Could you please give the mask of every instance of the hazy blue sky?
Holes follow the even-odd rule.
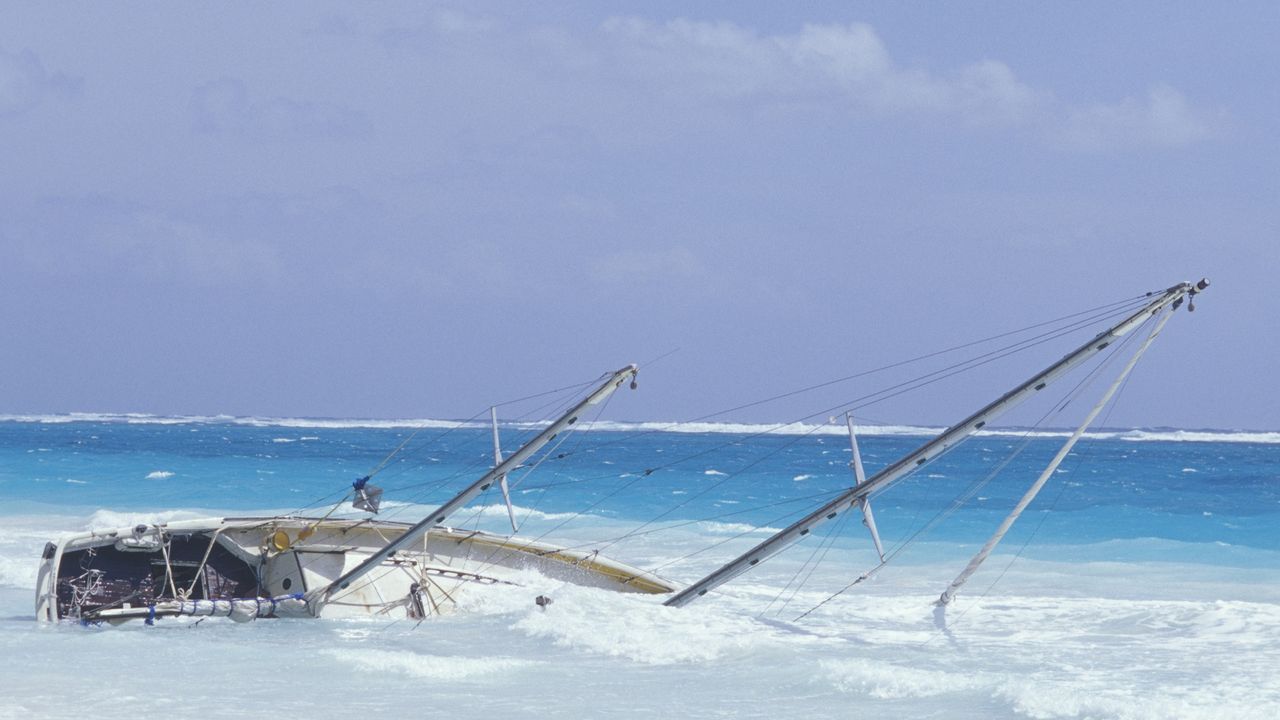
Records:
[[[840,3],[358,4],[299,3],[5,3],[0,20],[0,413],[90,411],[385,417],[462,417],[492,401],[554,386],[681,349],[642,373],[643,389],[611,409],[615,418],[680,419],[1203,275],[1215,281],[1196,314],[1177,317],[1127,390],[1111,424],[1280,428],[1276,278],[1280,258],[1280,3]],[[1002,388],[993,381],[910,400],[883,420],[945,423]],[[771,419],[786,410],[745,410],[738,419]]]

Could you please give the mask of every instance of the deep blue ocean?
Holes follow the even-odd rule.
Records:
[[[857,521],[828,523],[807,540],[686,610],[664,609],[650,599],[562,589],[550,613],[495,601],[471,615],[386,631],[353,621],[280,621],[265,630],[215,625],[158,642],[135,630],[47,629],[30,620],[36,561],[42,543],[58,533],[182,516],[278,513],[322,514],[404,443],[371,481],[385,489],[383,518],[412,521],[493,466],[491,431],[484,423],[77,415],[0,419],[0,644],[40,665],[4,670],[0,715],[122,716],[169,707],[173,694],[108,668],[118,654],[141,653],[181,667],[212,667],[231,683],[251,683],[258,657],[285,643],[308,649],[322,683],[283,693],[280,709],[322,713],[348,683],[384,691],[377,707],[394,712],[436,701],[457,701],[461,718],[516,710],[560,718],[684,711],[746,717],[845,716],[834,708],[849,701],[866,717],[1271,717],[1280,705],[1280,684],[1261,668],[1280,663],[1280,432],[1105,430],[1086,435],[956,605],[956,624],[943,632],[933,624],[930,605],[1060,447],[1067,432],[1000,430],[974,438],[873,498],[878,525],[893,560],[874,581],[840,596],[800,623],[793,616],[827,599],[875,562],[865,529]],[[849,443],[842,426],[684,425],[610,423],[567,435],[542,458],[510,476],[521,533],[576,546],[604,547],[606,554],[684,583],[693,580],[851,484]],[[859,439],[869,473],[928,440],[925,428],[865,428]],[[135,705],[102,708],[50,694],[46,684],[74,676],[94,692],[131,692]],[[508,515],[495,488],[452,519],[456,526],[504,531]],[[588,700],[561,700],[593,681],[633,698],[626,712],[602,713]],[[500,437],[507,452],[538,430],[534,425],[503,424]],[[230,717],[253,709],[239,699],[201,714]],[[730,697],[726,686],[750,688]]]

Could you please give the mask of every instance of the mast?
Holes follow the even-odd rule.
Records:
[[[477,495],[489,489],[493,483],[517,467],[567,427],[577,422],[582,411],[608,397],[624,382],[631,378],[633,388],[638,366],[631,364],[613,373],[589,395],[553,422],[538,435],[461,492],[432,512],[398,538],[371,555],[362,563],[327,586],[308,593],[308,599],[314,614],[318,614],[321,606],[332,598],[334,594],[349,587],[351,583],[380,566],[384,560],[402,548],[418,540],[433,527],[441,523],[451,514],[465,505]]]
[[[1160,293],[1145,306],[1072,351],[1056,362],[868,479],[843,493],[667,600],[664,605],[678,607],[683,606],[743,573],[807,535],[816,527],[849,509],[861,499],[903,478],[928,461],[934,459],[983,428],[992,420],[1034,395],[1126,334],[1166,307],[1178,308],[1182,302],[1208,287],[1208,281],[1203,279],[1197,283],[1179,283]]]
[[[997,529],[966,567],[952,582],[940,596],[936,604],[941,607],[950,603],[956,593],[979,568],[1059,466],[1084,433],[1115,394],[1172,315],[1168,313],[1163,316],[1108,389],[1071,436],[1063,445],[1053,459],[1002,522]]]

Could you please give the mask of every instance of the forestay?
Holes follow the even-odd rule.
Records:
[[[1046,388],[1166,308],[1176,309],[1185,301],[1207,288],[1209,282],[1203,279],[1197,283],[1183,282],[1157,293],[1149,303],[1066,355],[1061,359],[951,427],[938,436],[879,472],[865,482],[856,485],[667,600],[664,605],[681,607],[766,560],[810,533],[814,528],[836,517],[872,494],[902,479],[927,462],[934,459],[980,430],[994,419]]]

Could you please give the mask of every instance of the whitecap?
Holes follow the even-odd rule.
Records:
[[[777,641],[775,635],[757,622],[741,616],[712,610],[696,612],[666,607],[642,597],[571,586],[559,591],[555,613],[530,611],[512,627],[533,637],[549,639],[558,646],[605,656],[622,658],[649,665],[666,665],[709,662],[727,654],[740,654]]]
[[[43,415],[23,414],[0,414],[0,421],[54,424],[82,422],[172,425],[177,424],[222,424],[255,427],[316,428],[372,428],[376,429],[427,428],[487,428],[489,423],[424,418],[418,419],[364,419],[306,418],[210,415],[189,415],[169,416],[134,413],[68,413]],[[848,434],[844,424],[784,423],[679,422],[628,422],[596,421],[581,424],[579,431],[706,433],[756,435],[765,434],[835,436]],[[1132,441],[1211,442],[1280,444],[1280,431],[1148,429],[1139,428],[1127,430],[1099,430],[1086,433],[1085,437],[1093,439],[1118,439]],[[854,428],[858,434],[872,436],[932,436],[944,431],[944,427],[904,425],[859,425]],[[1034,430],[1025,428],[985,428],[976,435],[1045,438],[1068,437],[1072,431],[1061,429]],[[508,423],[511,428],[528,429],[546,427],[546,422]]]
[[[491,675],[500,675],[536,664],[535,661],[506,657],[464,657],[429,655],[406,651],[367,649],[331,648],[320,651],[341,661],[350,663],[358,669],[374,673],[395,672],[411,677],[442,681],[468,680]]]
[[[845,692],[858,691],[880,699],[889,699],[930,697],[990,686],[992,681],[971,673],[952,673],[943,671],[919,669],[907,666],[858,659],[820,660],[819,666],[838,690]]]

